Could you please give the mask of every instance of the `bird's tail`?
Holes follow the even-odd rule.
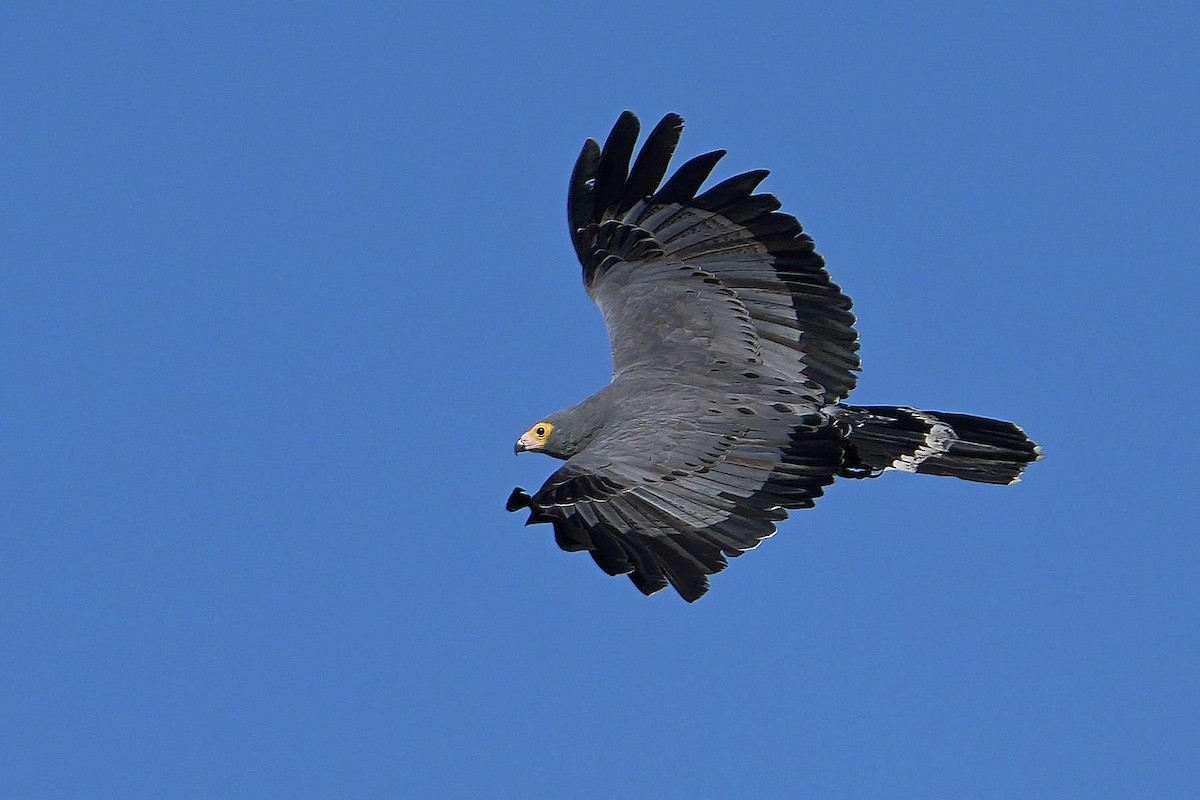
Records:
[[[1021,428],[1012,423],[969,415],[919,410],[892,406],[854,406],[838,405],[838,415],[850,425],[845,459],[840,474],[846,477],[873,477],[888,469],[961,478],[966,480],[997,484],[1016,483],[1027,465],[1042,458],[1041,448],[1027,437]]]

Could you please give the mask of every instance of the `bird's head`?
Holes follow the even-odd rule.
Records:
[[[542,418],[525,432],[517,441],[514,449],[516,453],[527,452],[537,452],[563,460],[571,458],[585,449],[603,428],[610,412],[611,403],[606,397],[606,393],[602,391],[580,403]]]
[[[553,455],[550,443],[555,429],[554,423],[543,420],[535,424],[518,439],[514,448],[515,453],[530,451],[535,452],[546,452]]]

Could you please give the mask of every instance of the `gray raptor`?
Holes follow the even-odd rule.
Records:
[[[603,145],[587,140],[571,176],[567,203],[570,231],[587,291],[603,313],[610,339],[613,371],[611,383],[585,401],[537,421],[516,443],[516,451],[540,452],[566,461],[534,495],[515,488],[506,508],[531,510],[527,524],[551,523],[557,544],[566,551],[586,550],[606,574],[626,574],[645,595],[672,585],[689,603],[707,592],[709,576],[774,533],[790,509],[809,508],[836,477],[867,478],[891,469],[997,484],[1012,484],[1041,451],[1016,424],[979,417],[890,406],[851,406],[843,403],[855,385],[860,362],[851,300],[831,280],[812,240],[772,194],[753,193],[768,171],[750,171],[699,191],[724,151],[705,153],[687,162],[662,183],[683,128],[682,117],[670,113],[655,127],[633,159],[640,124],[635,114],[624,112]]]

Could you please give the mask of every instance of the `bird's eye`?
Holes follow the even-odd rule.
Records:
[[[544,438],[546,435],[546,430],[545,426],[540,425],[535,428],[535,435],[539,438]]]

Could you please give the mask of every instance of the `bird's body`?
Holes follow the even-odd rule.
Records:
[[[707,577],[772,533],[790,509],[809,507],[835,477],[872,477],[887,469],[948,475],[989,483],[1011,483],[1041,451],[1013,424],[983,418],[886,406],[858,407],[842,404],[856,382],[858,340],[849,298],[830,279],[812,241],[772,195],[752,193],[766,171],[738,175],[697,194],[722,151],[693,158],[660,186],[683,125],[679,116],[669,115],[653,130],[630,167],[639,124],[628,111],[619,120],[603,149],[589,139],[572,174],[567,210],[587,289],[604,316],[612,347],[613,381],[593,396],[534,425],[518,442],[517,449],[543,452],[567,461],[532,498],[518,488],[509,499],[508,509],[530,508],[529,523],[552,523],[558,544],[566,550],[587,550],[606,573],[625,574],[647,595],[671,583],[685,599],[695,600],[708,589]]]

